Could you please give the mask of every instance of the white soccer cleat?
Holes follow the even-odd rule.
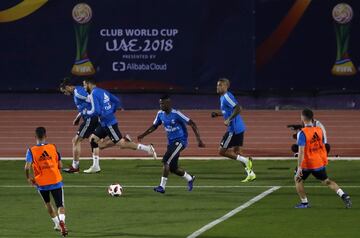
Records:
[[[94,173],[99,173],[101,171],[100,167],[96,167],[92,166],[88,169],[83,171],[85,173],[89,173],[87,174]]]
[[[155,160],[157,159],[157,155],[155,149],[151,143],[150,146],[149,144],[150,150],[149,155],[152,155]]]

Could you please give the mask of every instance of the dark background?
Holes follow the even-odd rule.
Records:
[[[334,24],[331,14],[332,9],[338,2],[346,2],[352,6],[354,13],[350,33],[349,53],[356,67],[360,64],[360,31],[360,18],[358,14],[360,7],[360,1],[353,0],[335,1],[313,0],[298,24],[285,43],[267,64],[256,71],[255,49],[273,32],[296,0],[151,0],[83,0],[92,7],[93,16],[90,28],[88,48],[89,56],[97,71],[96,77],[98,81],[119,92],[162,92],[207,94],[214,93],[215,85],[218,77],[228,77],[232,82],[232,92],[259,95],[268,93],[281,94],[330,92],[335,93],[359,92],[360,88],[360,74],[350,77],[336,77],[331,75],[330,71],[335,61],[336,47]],[[1,54],[0,61],[1,83],[0,92],[55,92],[61,78],[69,75],[75,59],[76,48],[74,29],[74,22],[71,15],[72,8],[81,1],[65,0],[51,0],[28,17],[9,23],[0,23],[0,50]],[[175,41],[175,49],[170,53],[158,53],[159,61],[168,62],[169,66],[167,72],[113,72],[110,67],[112,61],[116,60],[116,55],[105,52],[104,39],[99,36],[100,28],[178,28],[180,32]],[[20,2],[20,0],[1,0],[0,9],[6,9]],[[118,82],[119,87],[111,87]],[[151,84],[160,86],[154,88]]]

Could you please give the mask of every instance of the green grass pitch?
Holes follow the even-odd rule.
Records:
[[[240,182],[244,177],[244,171],[238,162],[227,160],[208,161],[182,160],[180,165],[197,177],[194,190],[190,193],[186,189],[186,182],[181,178],[171,174],[165,195],[154,193],[152,187],[158,185],[161,173],[161,161],[127,160],[125,161],[101,161],[102,172],[98,174],[64,174],[65,191],[66,221],[69,231],[69,237],[131,237],[178,238],[186,237],[200,228],[239,206],[273,186],[281,186],[281,188],[204,233],[199,237],[234,238],[242,237],[249,238],[285,238],[324,237],[328,238],[351,237],[359,237],[360,229],[358,223],[360,216],[360,178],[358,170],[360,161],[342,161],[330,162],[327,174],[352,196],[353,209],[345,209],[340,198],[313,178],[309,179],[305,185],[312,208],[299,210],[293,208],[299,201],[294,188],[292,177],[296,161],[254,161],[254,167],[258,180],[245,184]],[[0,186],[0,237],[60,237],[60,233],[53,231],[53,225],[43,205],[40,197],[34,188],[27,186],[23,170],[24,161],[1,161]],[[107,193],[107,185],[117,182],[124,186],[124,195],[118,198],[110,197]],[[91,161],[81,161],[82,170],[88,168]],[[66,166],[71,161],[64,161]]]

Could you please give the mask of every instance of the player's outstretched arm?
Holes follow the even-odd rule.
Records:
[[[155,131],[158,127],[157,125],[153,125],[150,127],[143,133],[137,137],[137,138],[140,143],[142,139],[149,134],[150,134]]]
[[[191,126],[192,130],[193,130],[197,140],[199,148],[200,147],[205,147],[205,144],[202,142],[198,128],[195,122],[191,120],[189,120],[188,125]]]

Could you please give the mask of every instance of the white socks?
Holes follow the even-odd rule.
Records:
[[[59,214],[59,217],[60,221],[66,222],[65,221],[65,214]]]
[[[237,160],[245,164],[245,166],[248,162],[248,158],[244,157],[240,155],[238,155],[236,160]]]
[[[59,221],[58,217],[53,217],[55,218],[51,218],[54,223],[55,226],[58,226],[59,225]]]
[[[73,168],[77,169],[79,166],[79,161],[77,161],[73,160],[72,165]]]
[[[98,168],[99,166],[99,156],[97,156],[93,155],[93,167]]]
[[[168,179],[167,177],[161,177],[161,179],[160,186],[164,188],[165,190],[166,184],[166,183]]]
[[[341,198],[344,194],[344,191],[343,190],[339,188],[336,192]]]
[[[188,182],[192,180],[192,176],[190,175],[185,171],[184,175],[182,176],[186,181],[187,179],[187,183]]]
[[[301,203],[308,203],[308,200],[306,196],[305,198],[301,198]]]
[[[141,150],[147,152],[147,153],[151,153],[151,149],[150,146],[141,144],[138,144],[137,149],[137,150]]]

